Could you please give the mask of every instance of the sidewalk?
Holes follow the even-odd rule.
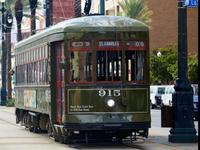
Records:
[[[198,150],[198,143],[174,143],[168,142],[168,135],[170,134],[169,132],[170,128],[158,128],[152,127],[150,130],[149,136],[147,140],[146,141],[146,142],[150,142],[158,144],[160,144],[161,147],[163,147],[163,149],[164,150],[164,148],[165,146],[166,148],[169,147],[170,149],[171,150]]]
[[[135,148],[138,150],[198,150],[198,143],[174,143],[168,142],[168,137],[170,128],[167,128],[155,127],[154,126],[150,128],[149,132],[149,136],[145,141],[141,142],[133,142],[135,143],[131,146],[135,150]],[[12,115],[12,119],[7,118],[9,122],[15,123],[14,120],[14,116],[15,108],[13,107],[8,107],[0,106],[0,111],[3,112],[1,111],[8,113]],[[195,125],[198,132],[198,122],[195,122]],[[82,148],[80,149],[84,149],[86,148]]]

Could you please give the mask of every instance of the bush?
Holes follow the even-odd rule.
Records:
[[[188,78],[190,82],[190,83],[197,84],[198,82],[198,59],[197,55],[196,55],[189,57],[188,62]]]
[[[6,104],[6,106],[10,107],[14,107],[15,105],[15,99],[13,98],[11,99],[7,99]]]
[[[162,54],[158,56],[154,54],[150,56],[150,80],[151,84],[173,84],[176,79],[177,79],[178,75],[178,48],[176,44],[172,45],[169,45],[165,47],[157,49],[156,52],[160,52]],[[194,56],[188,56],[188,72],[187,76],[190,83],[198,83],[198,60],[197,55],[192,55]]]
[[[168,45],[168,46],[161,48],[157,49],[156,51],[161,53],[161,55],[159,56],[155,55],[151,55],[150,60],[150,78],[151,84],[169,84],[173,82],[177,77],[177,63],[178,59],[177,52],[177,46],[175,45]]]

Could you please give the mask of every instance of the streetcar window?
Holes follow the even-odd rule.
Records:
[[[27,54],[27,62],[31,61],[30,60],[30,51],[28,51]]]
[[[17,83],[22,84],[26,82],[25,75],[26,72],[24,71],[26,70],[25,67],[27,66],[23,65],[18,66],[16,68],[17,78],[16,79]]]
[[[84,52],[76,51],[72,51],[70,54],[70,81],[75,82],[87,82],[92,81],[92,53],[90,52],[82,51]]]
[[[46,46],[42,47],[44,48],[45,56],[46,59],[48,56],[48,50]]]
[[[144,80],[144,64],[145,52],[143,51],[126,51],[126,80],[130,82],[133,81],[139,81]]]
[[[18,59],[18,54],[15,59],[16,66],[19,64]]]
[[[97,81],[117,81],[121,80],[121,68],[122,52],[120,51],[97,51]]]

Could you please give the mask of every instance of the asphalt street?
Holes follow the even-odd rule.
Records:
[[[94,150],[120,150],[124,149],[139,150],[198,150],[198,143],[168,143],[169,128],[161,128],[160,121],[160,110],[151,110],[152,116],[152,127],[151,127],[148,139],[142,140],[137,141],[132,144],[101,144],[103,143],[96,144],[92,144],[88,145],[82,144],[83,145],[77,144],[72,145],[62,144],[58,143],[48,137],[47,134],[38,134],[29,132],[19,125],[15,124],[14,107],[4,107],[0,106],[0,150],[57,150],[89,150],[87,149]],[[195,126],[198,132],[198,123],[199,122],[195,121]]]

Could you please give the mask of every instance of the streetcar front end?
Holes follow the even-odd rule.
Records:
[[[108,32],[73,33],[67,33],[67,63],[67,80],[65,97],[66,99],[65,103],[66,103],[64,127],[68,136],[79,137],[89,138],[100,137],[100,139],[110,138],[123,139],[127,137],[132,137],[132,134],[147,137],[151,119],[150,117],[149,86],[149,76],[148,71],[149,67],[148,52],[148,32],[106,31]]]

